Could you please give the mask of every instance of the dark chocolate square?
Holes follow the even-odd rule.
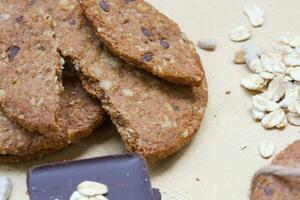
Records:
[[[110,200],[159,200],[160,196],[159,191],[152,189],[150,181],[146,162],[139,156],[135,154],[123,154],[121,155],[101,157],[83,160],[67,162],[64,162],[31,168],[28,172],[27,177],[27,182],[28,192],[31,200],[68,200],[73,192],[77,190],[77,185],[84,181],[93,181],[100,182],[107,185],[109,189],[109,193],[105,196]]]

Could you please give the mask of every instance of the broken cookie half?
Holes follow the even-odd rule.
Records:
[[[7,24],[5,29],[2,30],[0,36],[0,49],[1,53],[0,68],[1,109],[4,114],[30,131],[37,131],[44,134],[51,132],[59,131],[59,127],[56,114],[59,108],[59,99],[63,89],[61,81],[62,65],[62,61],[60,56],[57,51],[57,47],[58,43],[54,37],[53,23],[49,16],[46,15],[42,16],[33,14],[24,16],[16,22]]]
[[[96,96],[101,100],[103,108],[107,111],[122,137],[126,145],[127,151],[141,153],[148,161],[155,161],[163,158],[179,150],[190,141],[197,131],[199,127],[207,105],[207,86],[204,79],[200,87],[190,87],[174,85],[145,73],[125,64],[119,59],[112,56],[104,49],[102,49],[98,65],[81,65],[83,86],[87,91]],[[102,74],[98,74],[99,70]]]
[[[56,137],[44,136],[38,133],[32,133],[26,130],[0,113],[0,162],[18,162],[31,160],[43,157],[66,147],[69,145],[78,141],[82,138],[86,137],[91,134],[93,130],[105,120],[105,114],[99,102],[88,95],[83,89],[78,79],[73,73],[65,69],[63,79],[64,91],[59,100],[59,105],[58,120],[60,127],[60,131],[55,133]]]
[[[98,36],[110,50],[114,54],[120,57],[128,63],[133,63],[138,67],[164,79],[177,84],[192,85],[201,86],[201,81],[204,76],[200,59],[192,43],[183,34],[177,24],[166,16],[162,14],[148,3],[142,0],[127,1],[121,0],[80,0],[81,6],[87,18],[91,23]]]

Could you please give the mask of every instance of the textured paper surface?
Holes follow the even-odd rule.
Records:
[[[176,21],[187,35],[195,42],[199,39],[211,37],[217,39],[218,46],[215,52],[208,52],[199,50],[206,71],[209,88],[209,106],[204,120],[198,134],[189,146],[177,154],[150,166],[150,173],[154,187],[160,187],[164,200],[215,200],[219,199],[228,200],[247,200],[251,177],[256,170],[270,162],[270,160],[264,160],[259,156],[258,149],[260,142],[266,139],[271,139],[276,146],[276,154],[290,143],[300,138],[299,127],[289,126],[281,131],[267,131],[251,119],[250,114],[251,101],[249,93],[239,86],[241,78],[248,74],[246,67],[232,64],[233,55],[239,48],[241,44],[231,42],[228,38],[228,34],[235,27],[241,25],[251,26],[243,11],[244,4],[252,1],[241,0],[148,0],[161,11]],[[82,142],[48,158],[32,163],[13,165],[0,164],[0,175],[6,175],[12,179],[14,186],[10,200],[28,200],[26,193],[26,169],[32,165],[69,159],[75,159],[106,155],[122,152],[124,148],[116,132],[111,128],[100,128],[95,134]],[[249,42],[259,45],[264,48],[268,48],[276,38],[287,32],[300,36],[300,13],[298,9],[300,5],[300,0],[267,0],[261,1],[254,1],[266,11],[266,21],[264,27],[256,29],[252,28],[253,36]],[[246,149],[241,151],[240,146],[244,144],[248,145]],[[228,90],[233,92],[229,95],[224,94]]]

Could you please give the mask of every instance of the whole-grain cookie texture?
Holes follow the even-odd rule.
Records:
[[[53,25],[52,21],[48,15],[40,15],[31,14],[22,17],[19,23],[13,23],[7,24],[6,28],[1,30],[0,37],[0,49],[1,53],[0,64],[0,78],[1,100],[1,109],[6,116],[31,131],[36,131],[45,134],[59,129],[56,117],[56,113],[59,107],[59,97],[62,92],[61,76],[62,66],[61,59],[57,51],[57,47],[58,43],[54,37]]]
[[[94,95],[101,99],[103,108],[107,111],[122,137],[128,151],[140,153],[149,161],[155,161],[164,158],[173,153],[179,150],[185,145],[190,142],[200,126],[201,121],[203,117],[207,103],[207,86],[204,78],[200,87],[190,87],[174,85],[162,80],[156,78],[142,71],[133,68],[125,64],[117,58],[113,57],[103,49],[101,53],[100,63],[97,67],[89,65],[84,68],[82,78],[85,89]]]
[[[69,75],[71,74],[75,74],[65,69],[64,81],[64,91],[60,99],[59,104],[58,120],[61,128],[59,132],[56,133],[56,137],[43,136],[37,133],[32,133],[27,131],[23,128],[10,120],[1,113],[0,114],[0,162],[17,162],[30,160],[43,157],[61,149],[71,144],[76,142],[92,133],[95,128],[103,122],[105,118],[105,114],[98,101],[90,97],[83,89],[78,78]]]
[[[149,4],[142,0],[135,0],[131,1],[121,0],[80,0],[81,6],[87,18],[91,23],[95,31],[99,37],[112,52],[123,59],[128,63],[133,63],[138,67],[148,71],[166,80],[176,83],[188,85],[194,85],[199,86],[203,77],[202,66],[200,59],[192,43],[183,34],[177,24],[154,8]]]
[[[286,200],[290,199],[292,200],[296,200],[300,199],[300,173],[299,175],[300,170],[299,165],[300,167],[300,141],[298,140],[289,146],[283,151],[278,155],[275,158],[272,162],[272,166],[279,168],[276,173],[280,175],[268,174],[263,174],[258,177],[252,186],[252,191],[250,199],[253,200]]]
[[[76,0],[52,1],[43,1],[41,0],[28,7],[29,10],[34,10],[38,8],[50,13],[56,25],[54,29],[59,44],[58,48],[62,56],[64,56],[67,62],[73,63],[81,73],[82,81],[86,90],[101,100],[103,108],[108,112],[121,135],[126,145],[127,150],[133,152],[137,152],[141,154],[150,161],[155,161],[163,158],[179,150],[190,141],[197,131],[199,127],[206,108],[207,100],[207,89],[205,79],[201,82],[201,87],[190,87],[171,84],[155,77],[145,72],[124,64],[121,60],[115,57],[102,46],[82,14]],[[204,74],[202,66],[199,67],[201,74]]]

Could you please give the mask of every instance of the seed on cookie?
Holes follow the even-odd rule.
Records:
[[[97,30],[97,35],[101,41],[105,43],[107,48],[115,55],[121,57],[125,62],[134,64],[134,66],[144,70],[150,72],[154,75],[171,82],[184,85],[199,86],[204,75],[201,71],[202,65],[193,43],[183,36],[179,26],[169,18],[158,11],[151,5],[145,1],[140,1],[126,5],[131,2],[124,0],[114,0],[100,1],[99,7],[99,0],[81,0],[80,5],[86,17],[92,26],[94,30]],[[119,28],[124,27],[124,23],[127,24],[130,20],[130,27],[126,28]],[[107,3],[111,4],[111,10],[107,4]],[[155,62],[151,62],[155,56]],[[166,59],[167,56],[173,59]],[[166,56],[166,49],[168,51]],[[109,15],[106,13],[109,11]]]
[[[144,35],[144,36],[149,37],[153,36],[153,33],[151,31],[144,27],[142,27],[141,30]]]
[[[170,45],[166,40],[162,39],[158,42],[160,42],[160,45],[166,49],[170,48]]]
[[[14,46],[16,45],[12,46],[11,46],[8,51],[8,54],[9,62],[12,62],[17,55],[18,53],[21,49],[19,46]]]
[[[153,59],[153,54],[150,52],[146,52],[148,53],[144,54],[143,59],[145,62],[151,62]]]
[[[101,0],[99,3],[101,8],[106,12],[109,12],[110,7],[108,3],[104,0]]]
[[[24,16],[18,16],[16,19],[16,23],[18,23],[18,24],[22,22],[24,18]]]
[[[5,98],[6,94],[5,90],[1,89],[0,90],[0,102]]]
[[[5,21],[9,19],[10,18],[10,14],[6,13],[2,13],[4,14],[0,14],[0,21]]]

